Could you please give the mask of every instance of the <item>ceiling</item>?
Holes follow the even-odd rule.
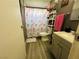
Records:
[[[26,6],[39,7],[45,7],[43,8],[47,7],[47,6],[50,1],[51,0],[24,0],[24,5]]]

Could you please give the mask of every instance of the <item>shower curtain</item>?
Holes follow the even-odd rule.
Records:
[[[25,17],[26,23],[27,33],[27,37],[35,37],[39,36],[39,33],[42,32],[46,32],[47,30],[48,21],[47,18],[48,13],[46,9],[42,9],[30,8],[25,8]]]

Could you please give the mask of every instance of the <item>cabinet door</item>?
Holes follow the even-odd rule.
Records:
[[[68,46],[64,44],[65,42],[63,44],[62,40],[61,42],[59,38],[55,36],[55,38],[53,40],[53,47],[52,52],[56,59],[68,59],[69,51],[70,51],[70,47],[66,47]]]
[[[61,58],[59,59],[68,59],[70,49],[66,47],[63,45],[62,48]]]
[[[61,55],[62,49],[58,42],[57,43],[54,39],[53,45],[53,49],[52,52],[56,59],[60,59]]]

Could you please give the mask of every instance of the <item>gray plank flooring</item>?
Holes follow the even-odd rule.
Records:
[[[49,51],[48,48],[49,44],[48,41],[44,42],[43,42],[40,40],[36,41],[38,42],[32,43],[27,43],[26,46],[26,55],[27,55],[26,59],[54,59],[52,55]]]

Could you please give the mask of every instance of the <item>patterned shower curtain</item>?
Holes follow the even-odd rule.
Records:
[[[47,30],[47,26],[48,22],[47,17],[48,13],[46,9],[41,9],[29,8],[25,8],[25,15],[26,23],[27,33],[27,37],[35,37],[39,36],[39,33],[42,32],[46,32]]]

